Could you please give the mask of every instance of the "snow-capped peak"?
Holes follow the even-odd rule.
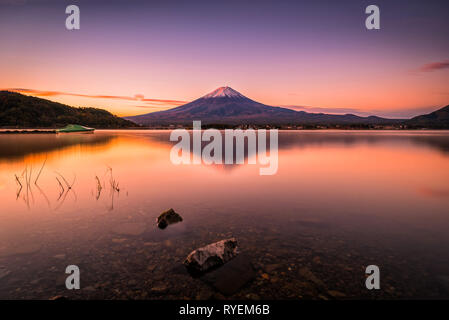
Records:
[[[227,87],[221,87],[202,97],[205,98],[221,98],[225,97],[232,98],[247,98],[235,90],[230,87],[226,86]]]

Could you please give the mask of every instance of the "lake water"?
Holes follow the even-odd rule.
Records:
[[[276,175],[260,176],[258,165],[173,165],[169,156],[172,145],[168,131],[99,131],[93,134],[49,135],[0,135],[0,299],[22,298],[45,299],[58,295],[80,299],[197,299],[217,298],[256,299],[449,298],[449,132],[440,131],[279,131],[279,167]],[[193,249],[229,237],[237,238],[241,256],[251,263],[255,273],[244,285],[226,294],[201,278],[193,278],[183,269],[182,262]],[[159,214],[172,207],[184,220],[163,230],[156,228],[155,220]],[[76,264],[81,270],[81,291],[65,289],[65,267]],[[372,264],[380,267],[381,290],[367,290],[365,286],[365,267]]]

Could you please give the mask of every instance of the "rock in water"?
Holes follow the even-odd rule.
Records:
[[[165,229],[168,225],[183,221],[182,217],[171,208],[170,209],[160,214],[160,215],[157,219],[157,224],[160,229]]]
[[[249,282],[255,278],[256,274],[248,256],[243,254],[233,259],[221,267],[208,273],[201,277],[202,280],[211,285],[222,294],[228,296],[236,293]]]
[[[203,273],[213,268],[224,264],[236,256],[238,252],[237,247],[237,242],[235,238],[229,238],[231,239],[222,240],[215,243],[210,244],[206,246],[195,250],[190,253],[185,260],[184,263],[190,273],[195,275]]]
[[[4,278],[5,277],[10,274],[10,271],[5,268],[7,267],[0,266],[0,279]]]

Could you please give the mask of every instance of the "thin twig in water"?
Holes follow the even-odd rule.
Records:
[[[70,185],[64,177],[63,175],[57,172],[55,173],[57,174],[62,178],[66,185],[69,190],[71,188]]]
[[[113,176],[112,169],[111,167],[107,166],[108,169],[105,174],[107,174],[109,171],[110,176],[109,181],[111,189],[110,196],[111,194],[111,205],[110,210],[113,210],[114,208],[114,199],[115,193],[116,191],[118,195],[120,191],[119,184],[114,178]]]
[[[15,178],[17,182],[20,186],[20,188],[22,188],[22,184],[21,184],[20,180],[16,174],[15,177]]]
[[[36,184],[36,186],[39,191],[46,201],[49,208],[51,208],[51,206],[50,202],[48,198],[44,192],[39,186],[39,185]]]
[[[16,195],[16,201],[19,197],[23,187],[21,182],[20,181],[20,180],[16,174],[15,176],[16,181],[19,185],[21,187],[17,190]]]
[[[74,178],[72,182],[72,184],[71,184],[69,189],[73,189],[72,188],[76,181],[76,174],[74,174]]]
[[[55,177],[59,184],[59,185],[61,188],[62,189],[59,195],[58,200],[60,199],[65,190],[62,184],[58,178],[56,177]]]
[[[75,201],[77,201],[77,196],[75,190],[72,188],[76,181],[76,174],[74,174],[74,180],[73,178],[72,185],[71,183],[68,190],[72,191],[72,192],[74,196]]]
[[[62,194],[65,196],[63,196],[61,201],[57,206],[55,209],[56,210],[60,208],[62,206],[66,199],[67,195],[69,191],[68,189],[65,193]],[[59,198],[58,199],[59,201]]]
[[[118,192],[120,192],[119,186],[118,182],[117,182],[114,180],[113,180],[111,185],[113,189],[114,190]]]
[[[32,175],[32,171],[33,169],[31,165],[30,170],[30,172],[29,177],[27,182],[30,187],[31,187],[30,180],[31,182]]]
[[[22,187],[18,189],[16,193],[16,201],[18,199],[21,193],[22,189]]]
[[[46,157],[44,162],[34,182],[35,185],[37,185],[37,182],[44,167],[46,163],[47,159],[47,157]]]
[[[113,168],[109,167],[110,173],[110,184],[113,191],[115,191],[120,192],[119,185],[117,181],[113,178],[112,169]]]
[[[31,196],[33,204],[34,204],[34,195],[32,191],[31,183],[32,177],[32,171],[33,169],[31,165],[30,169],[30,173],[27,183],[29,187],[29,189]]]
[[[95,176],[95,177],[97,184],[97,191],[96,200],[98,200],[101,194],[102,188],[102,186],[100,181],[98,177],[99,176]]]
[[[28,180],[29,182],[28,175],[28,169],[26,166],[25,173],[26,190],[26,196],[25,201],[28,208],[30,207],[29,204],[29,185]],[[23,196],[25,197],[25,195]]]
[[[72,183],[73,184],[69,184],[63,175],[57,172],[54,173],[58,174],[61,177],[66,185],[67,189],[66,193],[68,193],[68,191],[72,191],[73,194],[75,198],[75,200],[77,200],[77,196],[73,188],[72,188],[76,181],[76,174],[74,175],[74,179]],[[60,184],[61,188],[62,187],[62,183],[57,179]],[[61,196],[61,193],[58,199],[58,201]],[[65,200],[65,197],[64,198]]]

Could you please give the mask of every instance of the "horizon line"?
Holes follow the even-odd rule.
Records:
[[[97,94],[98,95],[73,93],[61,91],[42,90],[25,88],[2,88],[0,91],[6,91],[18,93],[39,98],[46,97],[50,101],[61,103],[50,99],[47,97],[60,96],[70,96],[94,99],[101,99],[122,100],[142,102],[148,105],[136,105],[131,107],[142,108],[158,108],[161,110],[134,115],[125,115],[121,116],[115,115],[122,118],[144,115],[160,111],[167,111],[191,102],[195,100],[189,101],[170,99],[145,98],[143,94],[136,94],[133,96],[105,95]],[[298,112],[303,111],[309,113],[319,113],[339,115],[354,115],[362,117],[368,117],[372,116],[389,119],[410,119],[416,116],[430,113],[444,107],[445,106],[432,106],[409,108],[397,110],[382,111],[378,110],[370,110],[366,111],[356,108],[334,107],[322,107],[295,105],[268,105],[266,106],[285,108]],[[112,113],[108,108],[102,107],[93,107],[106,110]],[[171,107],[166,107],[157,104],[173,105]],[[78,107],[73,105],[68,105],[72,107]],[[232,87],[226,86],[234,90]],[[217,90],[223,87],[219,87]],[[414,115],[409,114],[414,113]]]

